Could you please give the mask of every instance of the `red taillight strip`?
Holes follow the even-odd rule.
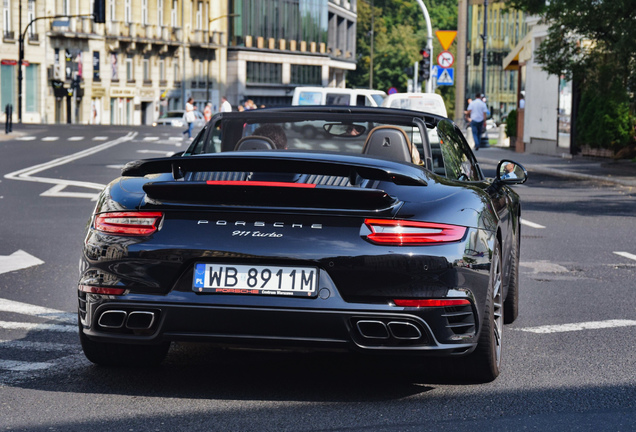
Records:
[[[114,212],[110,213],[104,213],[96,215],[95,220],[95,228],[100,231],[111,234],[134,235],[144,236],[152,234],[158,230],[158,224],[164,214],[160,212]]]
[[[315,188],[316,184],[301,183],[281,182],[255,181],[205,181],[209,185],[234,186],[255,186],[278,187],[301,188]]]
[[[444,224],[412,221],[385,219],[366,219],[365,224],[371,232],[365,237],[373,243],[385,245],[420,245],[451,242],[457,241],[462,239],[466,231],[466,227]]]
[[[125,291],[125,289],[121,288],[100,287],[83,285],[79,285],[79,290],[83,292],[95,294],[114,295],[122,295]]]
[[[405,307],[438,307],[459,306],[470,305],[470,301],[466,299],[394,299],[393,301],[396,306]]]

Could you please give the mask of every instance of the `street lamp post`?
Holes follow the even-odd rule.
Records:
[[[485,96],[486,92],[486,80],[487,58],[487,36],[488,38],[487,29],[487,20],[488,14],[487,10],[488,6],[488,0],[484,0],[484,10],[483,33],[482,37],[483,39],[483,50],[482,73],[482,81],[481,86],[482,88],[482,92]]]

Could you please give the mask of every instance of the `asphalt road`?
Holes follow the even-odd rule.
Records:
[[[520,318],[504,330],[503,372],[494,383],[474,385],[439,379],[434,372],[435,361],[417,363],[387,358],[376,359],[344,354],[271,353],[217,350],[203,345],[181,344],[174,346],[163,366],[150,369],[105,369],[91,365],[81,353],[75,324],[77,269],[83,229],[95,204],[91,199],[99,187],[118,175],[119,167],[129,160],[165,155],[182,149],[179,130],[144,128],[30,127],[20,140],[0,140],[0,358],[0,430],[31,431],[171,431],[175,430],[288,431],[533,430],[630,431],[636,423],[636,337],[636,250],[635,235],[636,193],[633,189],[534,174],[526,185],[514,187],[523,199]],[[488,149],[481,149],[480,156],[487,157]],[[484,166],[487,175],[495,167]]]

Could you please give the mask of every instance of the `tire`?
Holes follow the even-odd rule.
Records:
[[[490,382],[497,378],[500,372],[504,307],[502,299],[501,254],[501,247],[497,241],[491,263],[491,270],[487,298],[482,321],[482,326],[477,346],[472,353],[464,357],[458,358],[459,368],[455,370],[455,375],[459,374],[468,381],[481,383]]]
[[[80,324],[79,336],[82,348],[86,357],[91,362],[101,366],[112,367],[146,367],[157,366],[163,361],[167,354],[170,347],[170,342],[164,342],[159,344],[151,345],[108,343],[93,341],[84,334]]]
[[[511,265],[510,276],[507,288],[507,294],[504,303],[504,324],[511,324],[517,319],[519,311],[519,267],[520,245],[520,231],[518,227],[517,232],[517,241],[511,252]]]

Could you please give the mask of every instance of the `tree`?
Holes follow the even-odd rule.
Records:
[[[537,60],[547,73],[572,79],[581,89],[582,95],[576,127],[577,144],[609,148],[615,151],[630,144],[634,136],[634,100],[636,88],[636,6],[634,0],[525,0],[506,0],[508,5],[542,17],[549,27],[548,35],[537,50]]]

